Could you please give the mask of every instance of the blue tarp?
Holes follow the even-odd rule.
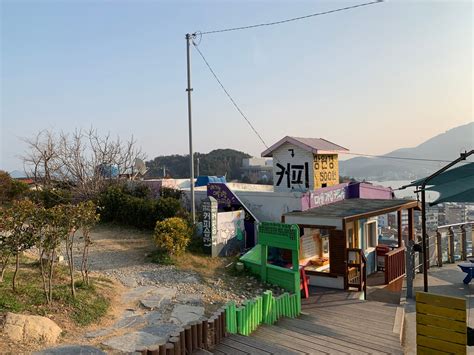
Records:
[[[196,187],[201,186],[206,186],[210,183],[226,183],[226,179],[225,176],[220,177],[214,176],[198,176],[196,180],[195,185]]]

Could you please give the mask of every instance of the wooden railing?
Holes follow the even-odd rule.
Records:
[[[367,278],[366,267],[367,261],[365,255],[361,249],[353,248],[348,248],[346,257],[347,263],[347,288],[353,287],[358,289],[358,291],[364,291],[364,299],[366,299],[367,292],[366,291]]]
[[[405,276],[405,247],[403,246],[385,254],[385,284],[389,284]]]

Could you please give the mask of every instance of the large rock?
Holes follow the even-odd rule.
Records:
[[[63,345],[57,347],[46,349],[45,350],[33,353],[35,355],[66,355],[77,354],[86,355],[84,354],[91,355],[106,355],[106,353],[99,349],[91,346],[83,345]]]
[[[172,288],[163,287],[159,287],[147,293],[146,297],[140,299],[141,305],[146,308],[152,310],[160,308],[162,306],[170,303],[172,298],[174,298],[176,294],[176,290]]]
[[[129,333],[122,336],[118,336],[107,340],[101,343],[117,351],[128,353],[138,351],[145,349],[153,348],[157,348],[158,346],[166,343],[166,339],[164,337],[160,337],[153,335],[149,333],[139,331],[137,332]]]
[[[62,331],[60,327],[53,321],[46,317],[27,315],[14,314],[9,312],[6,316],[3,331],[3,333],[9,337],[13,341],[36,341],[43,342],[47,344],[54,344]]]
[[[204,313],[204,307],[195,306],[187,305],[176,305],[173,310],[171,316],[170,320],[174,323],[180,325],[186,325],[191,322],[195,321],[202,320]]]

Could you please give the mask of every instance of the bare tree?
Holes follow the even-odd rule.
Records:
[[[95,128],[87,130],[77,129],[71,134],[62,132],[57,135],[49,131],[42,131],[32,138],[23,140],[28,144],[28,152],[23,158],[25,164],[28,168],[31,176],[45,184],[50,183],[53,179],[67,183],[71,186],[76,199],[83,200],[95,197],[109,182],[118,179],[126,174],[131,175],[136,157],[143,160],[145,157],[133,136],[128,141],[122,141],[119,137],[113,138],[110,133],[102,137]]]
[[[22,157],[25,168],[25,172],[34,179],[36,186],[40,184],[47,187],[51,186],[52,178],[57,175],[60,168],[60,160],[58,154],[58,141],[54,133],[48,130],[42,130],[34,136],[30,138],[23,138],[23,141],[28,145],[27,153]]]

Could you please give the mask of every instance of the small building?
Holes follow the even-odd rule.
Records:
[[[274,192],[301,191],[310,191],[339,184],[338,152],[348,151],[348,149],[321,138],[303,138],[286,136],[263,152],[261,157],[273,157],[273,172]]]
[[[301,261],[305,268],[306,273],[310,278],[310,285],[346,289],[362,283],[362,275],[375,273],[378,269],[377,260],[378,234],[377,217],[384,214],[395,212],[400,215],[402,211],[407,210],[411,219],[415,209],[419,209],[419,202],[402,199],[372,199],[355,198],[347,199],[304,211],[286,213],[283,217],[283,223],[296,224],[300,227],[302,254],[308,258]],[[410,240],[414,238],[414,227],[411,221],[408,232]],[[403,246],[401,233],[398,233],[397,247]],[[361,265],[361,259],[365,259],[364,270],[357,269],[357,265]],[[404,257],[399,260],[404,266]],[[404,252],[404,248],[399,248],[400,252]],[[308,253],[303,249],[307,247]]]
[[[244,158],[242,161],[241,173],[242,180],[246,179],[248,182],[253,184],[259,182],[263,182],[267,183],[272,181],[272,159],[258,158],[253,157],[251,158]]]

